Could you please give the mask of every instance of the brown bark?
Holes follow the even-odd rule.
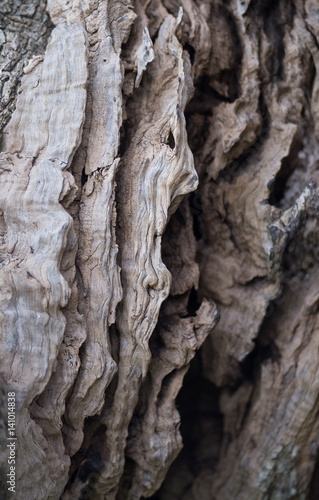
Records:
[[[21,2],[1,2],[2,72],[2,101],[0,113],[2,135],[0,215],[1,257],[1,400],[6,407],[6,392],[15,392],[17,449],[16,492],[18,499],[92,499],[229,500],[312,500],[318,496],[319,414],[318,234],[317,211],[319,84],[319,16],[313,0],[244,1],[198,0],[82,0],[75,2],[50,0],[46,3],[36,0],[26,6]],[[2,490],[7,492],[6,414],[2,411],[0,427]],[[184,381],[192,358],[201,346]]]

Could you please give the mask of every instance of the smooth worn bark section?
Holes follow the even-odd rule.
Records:
[[[242,0],[53,0],[23,3],[0,1],[1,84],[0,130],[2,134],[0,216],[0,326],[1,330],[0,401],[5,403],[7,391],[16,391],[18,440],[17,497],[28,500],[81,499],[135,500],[152,497],[163,500],[312,500],[316,498],[319,442],[318,358],[318,203],[319,31],[318,12],[313,0]],[[7,450],[1,447],[1,480],[6,490]],[[0,442],[7,440],[1,412]],[[186,382],[184,378],[199,347]]]

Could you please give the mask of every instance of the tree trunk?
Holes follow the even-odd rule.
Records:
[[[151,497],[158,500],[315,500],[319,494],[319,333],[318,192],[315,181],[319,178],[319,10],[314,0],[80,0],[71,2],[64,0],[0,1],[1,79],[0,129],[2,133],[0,214],[1,364],[1,488],[4,499],[15,491],[19,500],[134,500]]]

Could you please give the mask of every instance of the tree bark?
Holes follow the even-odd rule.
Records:
[[[36,500],[135,500],[151,497],[158,500],[314,500],[319,495],[319,361],[318,225],[319,81],[319,12],[314,0],[181,0],[53,0],[13,1],[1,1],[1,77],[0,230],[1,420],[1,490],[9,496],[8,432],[14,428],[14,487],[18,499]],[[14,393],[14,422],[7,398]]]

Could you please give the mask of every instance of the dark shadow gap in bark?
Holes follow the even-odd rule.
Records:
[[[309,489],[309,494],[307,498],[307,500],[316,500],[318,499],[319,485],[319,452],[317,455],[315,468],[314,469]]]
[[[220,425],[220,430],[222,427],[222,414],[219,407],[219,401],[220,389],[215,386],[212,382],[202,376],[201,360],[199,356],[195,356],[190,365],[190,368],[185,377],[183,386],[177,398],[177,407],[181,416],[181,432],[183,439],[185,450],[185,455],[191,456],[196,452],[195,448],[199,446],[197,441],[204,438],[199,435],[198,429],[201,417],[206,418],[211,415],[213,420],[218,420]],[[216,449],[211,456],[211,464],[215,465],[216,453]],[[215,437],[218,442],[218,436],[215,436],[211,444],[216,445]],[[196,459],[191,461],[197,469]],[[204,439],[210,439],[207,435]]]
[[[69,480],[66,485],[64,491],[68,491],[77,477],[83,485],[83,493],[79,499],[90,498],[87,496],[87,490],[92,491],[89,484],[92,478],[97,478],[104,466],[102,455],[103,447],[105,440],[105,426],[100,423],[100,415],[95,415],[95,416],[87,418],[84,423],[84,438],[81,447],[75,455],[71,459],[71,464],[69,472]]]
[[[289,208],[290,203],[285,203],[285,195],[287,184],[290,178],[293,173],[298,167],[302,169],[302,166],[299,160],[299,154],[303,147],[303,141],[301,136],[299,134],[294,140],[291,146],[288,156],[282,160],[280,169],[277,173],[274,179],[268,184],[268,189],[270,187],[269,204],[274,206],[278,208]],[[304,186],[300,186],[300,193],[301,191]],[[298,193],[296,193],[297,198]]]
[[[106,442],[106,426],[101,421],[101,415],[98,414],[85,419],[83,431],[83,441],[80,448],[71,459],[71,464],[69,472],[69,480],[64,491],[69,490],[77,477],[83,484],[83,489],[79,500],[90,499],[94,487],[94,483],[97,482],[101,472],[105,465],[104,458],[104,450],[107,449]],[[105,398],[104,406],[102,411],[105,411],[112,406],[118,378],[116,374],[107,388]]]
[[[196,192],[190,194],[189,198],[190,212],[193,217],[193,229],[195,237],[197,241],[202,239],[201,221],[201,217],[203,209],[202,208],[202,204],[201,195],[199,190],[194,191]]]
[[[184,447],[177,458],[171,466],[160,490],[151,497],[152,500],[178,500],[191,486],[193,480],[204,469],[213,473],[217,465],[222,442],[223,417],[219,407],[219,398],[221,390],[212,383],[202,376],[200,357],[196,355],[190,364],[190,368],[184,379],[184,383],[176,401],[176,405],[181,417],[181,425],[180,430],[182,435]]]
[[[118,492],[116,496],[116,500],[127,500],[129,492],[131,488],[136,468],[137,465],[135,461],[126,455],[125,460],[125,468],[120,480]]]
[[[193,113],[206,114],[209,116],[211,116],[213,112],[213,108],[221,102],[226,102],[230,103],[236,100],[224,96],[212,87],[210,80],[208,75],[204,75],[195,85],[195,92],[193,97],[188,104],[185,110],[186,122],[187,120],[187,115],[191,115]]]
[[[88,175],[85,172],[85,168],[83,168],[81,176],[81,185],[83,188],[86,183],[88,179]]]
[[[254,342],[255,342],[255,346],[241,364],[241,369],[244,379],[255,383],[259,376],[261,364],[266,360],[270,360],[273,362],[280,362],[280,353],[273,339],[269,338],[264,332],[267,331],[267,324],[270,316],[273,312],[273,308],[272,304],[268,308],[266,314],[263,324],[262,324],[258,335]]]
[[[88,458],[83,461],[79,469],[78,475],[81,482],[85,483],[89,480],[92,475],[97,474],[103,469],[104,465],[101,459],[101,455],[98,451],[88,454]]]
[[[109,328],[109,336],[111,348],[111,354],[113,359],[116,363],[118,365],[120,358],[120,335],[117,328],[115,324],[111,324]]]
[[[190,292],[187,307],[188,317],[196,316],[195,315],[200,306],[200,302],[199,302],[197,293],[194,287],[193,287]]]
[[[193,65],[195,60],[196,54],[196,52],[194,48],[191,44],[187,43],[186,42],[183,48],[188,52],[190,59],[192,65]]]

